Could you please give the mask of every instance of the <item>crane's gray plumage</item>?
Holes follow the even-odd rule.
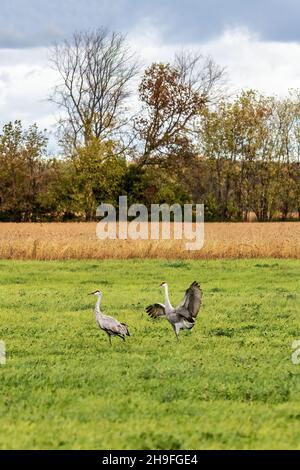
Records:
[[[125,341],[126,336],[130,336],[129,332],[128,327],[125,323],[121,323],[117,320],[112,317],[104,315],[101,311],[102,292],[98,290],[89,295],[96,295],[98,298],[96,303],[95,312],[96,321],[99,327],[104,331],[105,331],[109,338],[110,344],[111,344],[111,336],[117,336],[121,338]]]
[[[179,336],[179,331],[182,329],[191,329],[194,327],[196,319],[202,304],[202,291],[199,284],[195,280],[186,291],[184,298],[176,308],[173,308],[170,302],[168,292],[168,286],[165,282],[160,285],[165,288],[165,304],[156,303],[146,308],[147,314],[152,318],[166,317],[171,324],[178,340]]]

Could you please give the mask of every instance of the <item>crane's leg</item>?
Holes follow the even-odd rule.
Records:
[[[125,343],[126,340],[124,335],[121,334],[117,335],[117,336],[123,340]]]
[[[111,335],[108,334],[110,346],[112,346],[112,344]]]
[[[177,324],[173,325],[172,324],[177,340],[178,342],[179,340],[179,333],[180,329],[177,325]]]

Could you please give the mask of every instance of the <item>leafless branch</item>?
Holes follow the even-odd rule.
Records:
[[[62,113],[60,125],[65,137],[75,148],[79,144],[88,144],[92,138],[102,139],[113,138],[114,134],[127,121],[124,112],[125,104],[131,94],[130,83],[138,72],[139,66],[134,53],[132,53],[123,35],[102,29],[91,32],[76,32],[70,41],[66,41],[53,47],[50,54],[50,59],[52,66],[59,74],[61,82],[53,91],[50,100],[59,106]]]

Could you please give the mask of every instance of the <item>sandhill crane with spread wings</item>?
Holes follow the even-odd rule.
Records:
[[[168,285],[165,281],[161,285],[165,290],[165,304],[156,303],[146,308],[147,314],[152,318],[166,317],[172,326],[178,340],[179,338],[179,333],[181,329],[191,329],[193,328],[202,303],[202,291],[199,284],[195,280],[186,291],[184,298],[176,308],[172,307],[169,298]]]
[[[128,327],[125,323],[121,323],[117,320],[112,317],[104,315],[101,311],[102,291],[98,290],[89,295],[96,295],[98,298],[96,303],[95,312],[96,321],[98,325],[109,337],[110,345],[112,344],[111,339],[112,336],[117,336],[121,338],[125,341],[126,336],[130,336],[129,332]]]

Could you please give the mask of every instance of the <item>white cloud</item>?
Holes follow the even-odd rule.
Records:
[[[203,50],[213,56],[217,63],[227,67],[230,84],[234,90],[238,90],[246,88],[254,88],[269,94],[277,94],[282,96],[286,94],[290,88],[295,88],[300,87],[300,64],[299,60],[300,54],[300,43],[276,42],[269,42],[263,41],[256,35],[250,33],[249,31],[241,29],[235,29],[224,33],[221,37],[203,46]]]
[[[46,100],[49,95],[52,87],[57,83],[57,74],[49,67],[47,49],[42,48],[40,49],[24,49],[20,50],[6,49],[0,50],[0,126],[9,121],[22,120],[24,127],[37,122],[40,128],[47,128],[52,143],[51,146],[53,149],[53,133],[57,119],[55,107]]]
[[[148,27],[147,21],[130,35],[130,39],[133,45],[139,48],[147,63],[159,60],[165,61],[172,60],[175,52],[184,48],[199,51],[205,55],[210,55],[219,65],[226,67],[230,85],[232,90],[236,91],[247,88],[254,88],[270,94],[285,95],[290,88],[300,88],[300,43],[292,42],[274,42],[262,41],[258,35],[251,32],[245,28],[229,29],[213,40],[203,43],[178,44],[167,45],[163,43],[162,37],[156,29]]]
[[[245,88],[255,88],[270,94],[285,95],[289,88],[300,88],[300,43],[263,41],[257,36],[244,29],[228,30],[215,39],[205,43],[177,44],[167,44],[163,42],[163,35],[145,19],[139,26],[129,34],[128,38],[130,42],[139,53],[145,65],[155,61],[166,61],[171,60],[176,50],[180,50],[184,47],[200,50],[204,54],[210,54],[219,65],[226,66],[232,90],[238,90]],[[49,67],[47,48],[38,49],[0,50],[0,125],[10,120],[22,119],[25,125],[35,122],[42,128],[46,127],[52,130],[57,117],[55,107],[46,101],[51,89],[57,81],[56,73]]]

